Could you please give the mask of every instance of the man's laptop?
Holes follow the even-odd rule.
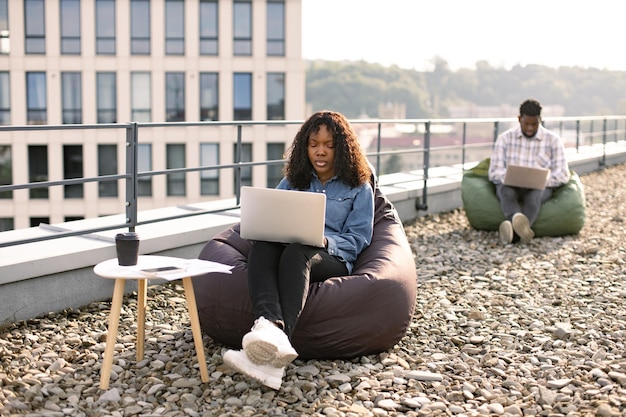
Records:
[[[508,165],[507,168],[504,181],[504,185],[516,187],[541,190],[545,188],[550,173],[550,169],[544,168],[536,168],[514,165]]]
[[[319,247],[323,247],[325,219],[326,195],[321,193],[243,186],[241,190],[241,210],[240,233],[241,237],[246,239],[288,243],[300,243]]]

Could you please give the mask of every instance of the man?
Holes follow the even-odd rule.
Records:
[[[498,136],[494,148],[489,167],[489,180],[496,185],[496,194],[500,202],[505,219],[499,226],[500,239],[505,245],[519,240],[523,243],[528,243],[534,236],[532,226],[539,214],[542,204],[551,198],[553,189],[568,182],[570,177],[570,172],[564,152],[564,146],[559,136],[543,127],[541,123],[541,105],[537,100],[529,99],[521,104],[518,119],[520,125],[507,130]],[[545,189],[530,189],[504,185],[504,179],[508,165],[519,165],[540,168],[550,168],[550,173]]]

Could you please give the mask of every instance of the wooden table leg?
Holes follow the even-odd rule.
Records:
[[[109,316],[108,331],[105,350],[105,354],[101,371],[100,389],[105,390],[109,387],[110,374],[112,369],[112,364],[115,347],[120,315],[121,306],[123,299],[125,283],[125,279],[116,279],[115,282],[110,314]]]
[[[137,349],[136,356],[137,362],[143,360],[145,347],[145,322],[147,302],[147,279],[138,279],[138,287],[137,310],[137,339],[136,343]]]
[[[182,279],[184,289],[187,302],[187,306],[190,319],[191,327],[201,375],[201,382],[207,382],[209,380],[204,348],[198,314],[194,290],[191,277],[187,277]]]

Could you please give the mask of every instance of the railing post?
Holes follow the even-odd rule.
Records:
[[[126,223],[128,224],[130,232],[134,232],[137,221],[138,206],[137,201],[138,176],[137,175],[138,171],[137,164],[138,166],[137,146],[138,130],[137,123],[130,123],[126,131],[126,174],[127,176],[125,181],[126,199],[125,205],[126,211]]]
[[[381,142],[381,124],[379,121],[377,124],[378,129],[377,130],[377,145],[376,166],[376,177],[377,175],[376,181],[381,174],[380,167],[380,162]]]
[[[493,140],[494,145],[497,140],[499,128],[499,123],[500,122],[496,121],[494,123]]]
[[[606,163],[606,149],[607,129],[607,120],[606,117],[603,121],[603,134],[602,139],[603,149],[602,158],[600,164],[601,167],[605,167]]]
[[[427,187],[428,177],[429,163],[430,141],[430,120],[425,123],[424,143],[423,166],[423,186],[422,199],[416,199],[415,206],[416,210],[428,210],[427,199]]]
[[[463,122],[462,137],[462,168],[461,172],[463,173],[464,169],[466,152],[466,130],[467,122]]]
[[[235,163],[240,165],[242,156],[242,127],[243,127],[240,123],[237,127],[237,146],[235,154]],[[238,166],[235,170],[235,186],[236,204],[239,205],[240,201],[241,176],[241,166]]]

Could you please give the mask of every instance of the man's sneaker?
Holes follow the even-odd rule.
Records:
[[[224,353],[223,357],[224,363],[234,370],[258,381],[264,385],[276,390],[280,389],[284,372],[284,368],[280,368],[267,365],[262,365],[256,364],[250,361],[246,353],[241,350],[229,350]]]
[[[510,220],[505,220],[500,224],[499,229],[499,235],[500,241],[504,244],[508,244],[512,243],[514,235],[513,228],[513,227]]]
[[[243,350],[251,361],[257,364],[264,365],[269,365],[280,368],[284,367],[297,358],[298,354],[291,344],[286,334],[273,323],[263,317],[259,317],[255,322],[250,332],[245,335],[242,340]]]
[[[512,219],[512,223],[513,229],[519,236],[522,243],[528,243],[534,237],[534,233],[530,226],[528,218],[524,214],[520,213],[515,213]]]

